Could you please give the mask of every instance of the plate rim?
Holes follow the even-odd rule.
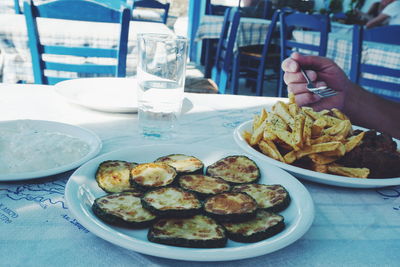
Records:
[[[204,262],[211,261],[223,261],[244,259],[268,254],[283,248],[291,244],[301,238],[310,228],[314,220],[315,213],[313,200],[308,190],[297,179],[287,172],[270,164],[266,165],[277,172],[285,175],[289,183],[289,187],[294,187],[299,190],[298,195],[303,197],[296,197],[297,202],[303,206],[295,210],[294,215],[293,223],[284,234],[283,238],[276,240],[277,245],[271,250],[271,241],[267,240],[261,241],[263,245],[258,245],[259,243],[250,243],[237,247],[232,247],[204,249],[183,248],[159,244],[141,240],[135,238],[124,234],[115,230],[113,226],[108,225],[97,218],[93,219],[94,215],[88,214],[88,212],[80,201],[77,191],[82,190],[86,190],[84,185],[79,186],[76,179],[84,179],[81,181],[86,181],[81,173],[86,168],[90,168],[90,164],[97,164],[101,161],[116,157],[116,155],[126,152],[147,149],[153,150],[162,147],[166,147],[180,151],[176,147],[184,144],[161,144],[155,145],[130,146],[103,154],[91,160],[84,164],[73,173],[67,183],[64,194],[68,208],[81,224],[94,234],[109,242],[127,249],[143,254],[172,259],[179,260],[200,261]],[[238,149],[232,148],[227,149],[217,148],[225,154],[230,153],[241,154],[252,157],[254,156],[242,152]],[[114,234],[122,238],[123,242],[114,239],[110,234]],[[133,245],[132,238],[138,243]],[[181,253],[186,251],[193,253]],[[248,253],[245,255],[241,254],[244,252]],[[171,251],[175,252],[171,256]],[[229,252],[229,257],[225,254]],[[211,149],[216,147],[209,146]],[[112,229],[111,233],[108,229]]]
[[[53,175],[65,172],[76,168],[98,155],[102,147],[102,142],[98,135],[93,131],[83,127],[66,123],[55,121],[46,120],[24,119],[18,119],[12,120],[0,121],[0,125],[4,123],[8,123],[20,121],[27,121],[37,123],[41,125],[48,125],[65,127],[82,133],[89,136],[92,140],[93,143],[90,147],[89,153],[79,159],[75,161],[58,167],[45,170],[41,170],[29,172],[24,172],[5,174],[0,173],[0,182],[17,181],[31,179],[35,179],[44,178]]]
[[[136,80],[136,77],[86,77],[84,78],[79,78],[66,80],[59,82],[55,84],[55,89],[56,93],[65,99],[69,102],[89,109],[94,110],[106,112],[125,113],[136,113],[138,110],[138,105],[126,106],[115,107],[111,106],[107,106],[88,104],[73,97],[64,90],[68,90],[68,84],[72,83],[72,84],[91,80],[96,82],[96,81],[100,82],[102,80],[117,80],[121,81],[132,80]],[[78,90],[75,88],[74,92]]]
[[[233,133],[233,136],[236,143],[242,150],[252,155],[278,167],[287,171],[297,177],[306,180],[323,184],[353,188],[377,188],[391,186],[400,185],[400,177],[390,178],[371,178],[365,179],[348,177],[337,175],[320,173],[295,166],[275,160],[260,152],[251,147],[244,139],[241,133],[245,130],[251,129],[252,119],[242,123],[236,127]],[[352,125],[356,128],[365,130],[366,128]],[[400,141],[394,138],[393,139],[399,144]]]

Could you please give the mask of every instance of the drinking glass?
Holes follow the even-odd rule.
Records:
[[[187,54],[187,38],[166,34],[143,33],[138,35],[138,49],[139,53],[137,70],[138,92],[138,107],[139,127],[142,134],[145,138],[165,139],[169,139],[174,136],[178,126],[183,100]]]

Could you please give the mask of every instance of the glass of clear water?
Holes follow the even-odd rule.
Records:
[[[167,34],[163,34],[143,33],[145,34],[138,34],[138,50],[139,54],[138,59],[137,75],[138,89],[138,107],[139,127],[142,134],[145,138],[160,139],[169,139],[174,136],[179,125],[179,119],[181,112],[183,100],[188,43],[187,38]]]

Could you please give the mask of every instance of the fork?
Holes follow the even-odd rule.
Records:
[[[301,67],[300,70],[307,82],[307,86],[306,86],[309,91],[321,97],[321,98],[325,98],[337,95],[337,92],[330,88],[326,86],[316,87],[315,86],[305,72]]]

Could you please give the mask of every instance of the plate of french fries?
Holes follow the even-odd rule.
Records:
[[[371,188],[400,185],[400,178],[391,178],[375,179],[367,178],[370,172],[369,168],[353,168],[341,166],[337,161],[342,157],[360,144],[365,133],[366,129],[352,125],[347,116],[337,109],[325,110],[317,112],[309,107],[298,107],[294,100],[291,96],[288,103],[277,101],[269,112],[263,108],[253,119],[238,126],[234,132],[234,138],[237,144],[248,153],[275,165],[289,172],[297,177],[315,182],[338,186],[360,188]],[[352,134],[355,129],[363,130],[357,134]],[[398,147],[400,142],[396,140]]]

